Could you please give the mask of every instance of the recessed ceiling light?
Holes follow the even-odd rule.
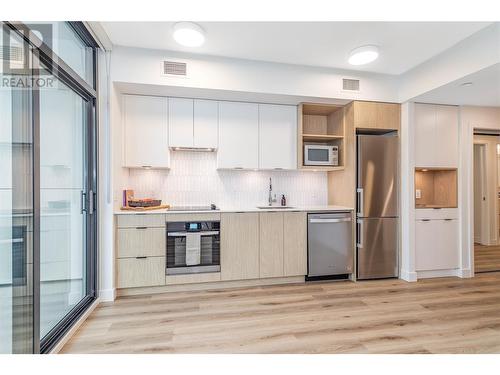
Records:
[[[378,58],[379,54],[379,48],[375,46],[371,45],[367,45],[365,46],[359,47],[355,49],[350,52],[348,62],[352,65],[364,65],[374,61]]]
[[[473,85],[473,83],[471,82],[465,82],[460,85],[462,87],[469,87]]]
[[[174,26],[173,36],[176,42],[181,45],[189,47],[196,47],[200,46],[204,43],[205,39],[205,31],[198,25],[194,23],[190,22],[177,22]]]

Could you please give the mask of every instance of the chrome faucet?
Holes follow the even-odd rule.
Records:
[[[273,199],[272,192],[272,180],[273,179],[269,178],[269,187],[268,202],[268,206],[272,206],[272,203],[275,202],[276,202],[276,196],[275,194]]]

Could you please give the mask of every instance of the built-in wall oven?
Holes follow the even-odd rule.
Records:
[[[167,229],[166,270],[166,275],[220,272],[220,221],[201,221],[183,222],[166,222]]]

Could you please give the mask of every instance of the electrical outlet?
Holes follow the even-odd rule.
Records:
[[[416,189],[415,194],[416,199],[420,199],[421,197],[421,191],[420,189]]]

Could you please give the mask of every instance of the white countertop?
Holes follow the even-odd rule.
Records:
[[[293,206],[288,208],[280,208],[277,206],[262,209],[255,207],[246,207],[248,208],[240,207],[236,208],[222,207],[217,210],[185,211],[167,210],[169,209],[151,210],[143,211],[119,210],[115,211],[115,215],[132,214],[174,214],[178,213],[189,214],[212,213],[249,212],[270,212],[268,211],[285,212],[297,211],[306,212],[321,212],[352,211],[354,208],[334,205],[327,205],[323,206],[307,206],[303,207],[297,206],[298,207]]]

